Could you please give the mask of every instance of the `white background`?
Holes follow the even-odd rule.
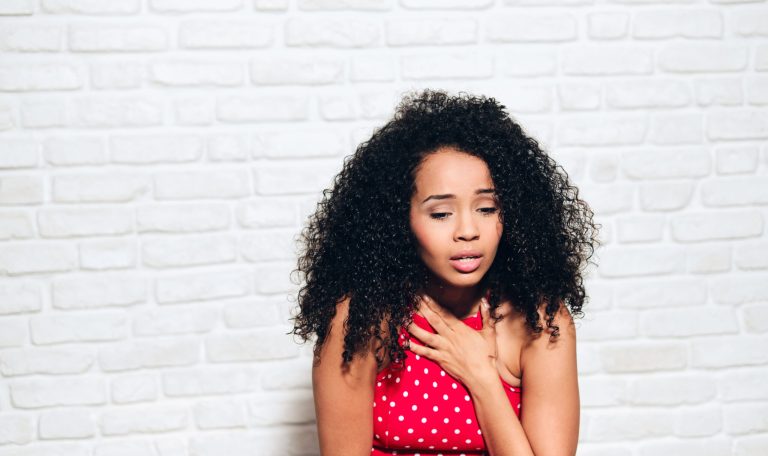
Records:
[[[768,455],[768,144],[768,7],[765,1],[411,0],[0,0],[0,309],[0,455],[314,455],[317,451],[310,373],[311,348],[286,335],[298,286],[289,279],[297,255],[295,236],[347,155],[390,117],[403,92],[428,87],[493,96],[562,164],[597,214],[605,244],[588,274],[586,316],[579,324],[579,361],[582,407],[580,456]]]

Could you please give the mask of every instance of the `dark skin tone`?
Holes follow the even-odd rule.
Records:
[[[412,335],[425,343],[424,347],[411,344],[410,351],[430,359],[464,382],[470,393],[490,456],[549,455],[575,455],[579,426],[579,397],[576,371],[575,332],[570,315],[565,308],[557,314],[553,323],[560,326],[561,337],[552,342],[546,329],[539,338],[531,336],[525,327],[525,317],[514,310],[509,301],[503,301],[496,312],[504,317],[494,325],[486,310],[481,310],[483,330],[472,329],[459,320],[476,314],[485,290],[480,290],[479,283],[492,264],[503,228],[492,194],[477,191],[494,187],[486,164],[480,159],[453,149],[444,148],[427,157],[415,177],[417,190],[411,201],[411,227],[419,242],[419,255],[431,272],[431,277],[421,294],[418,310],[436,331],[434,335],[412,324],[408,329]],[[313,385],[321,454],[331,456],[370,456],[373,433],[373,401],[376,375],[375,344],[343,369],[338,362],[343,350],[343,323],[348,314],[349,298],[340,302],[318,365],[313,368]],[[482,251],[482,260],[477,270],[467,273],[457,271],[449,262],[450,257],[465,247]],[[500,374],[510,385],[522,385],[522,412],[520,420],[513,411],[499,378]],[[454,197],[432,198],[422,204],[430,196],[448,194]],[[382,324],[382,334],[387,335],[386,324]],[[544,321],[544,312],[540,309],[540,319]]]

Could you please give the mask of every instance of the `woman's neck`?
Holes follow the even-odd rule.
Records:
[[[424,286],[423,291],[434,301],[453,314],[457,318],[462,319],[467,318],[476,314],[479,308],[480,302],[484,292],[479,286],[462,288],[454,287],[448,287],[429,283]]]

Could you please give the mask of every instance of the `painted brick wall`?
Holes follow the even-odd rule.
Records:
[[[567,170],[597,213],[605,243],[586,282],[591,298],[580,326],[579,361],[583,414],[579,456],[767,455],[768,449],[768,5],[765,1],[708,0],[0,0],[0,456],[15,455],[317,455],[308,345],[299,346],[286,334],[297,288],[287,273],[295,266],[295,236],[347,154],[389,116],[404,91],[426,87],[493,95]]]

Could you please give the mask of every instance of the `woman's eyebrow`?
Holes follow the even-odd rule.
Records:
[[[437,194],[435,195],[431,195],[423,200],[421,204],[423,204],[429,200],[432,199],[440,200],[445,199],[453,199],[457,196],[453,194]],[[478,194],[494,193],[496,189],[490,188],[486,188],[484,189],[479,189],[475,191],[475,194],[480,195]]]

